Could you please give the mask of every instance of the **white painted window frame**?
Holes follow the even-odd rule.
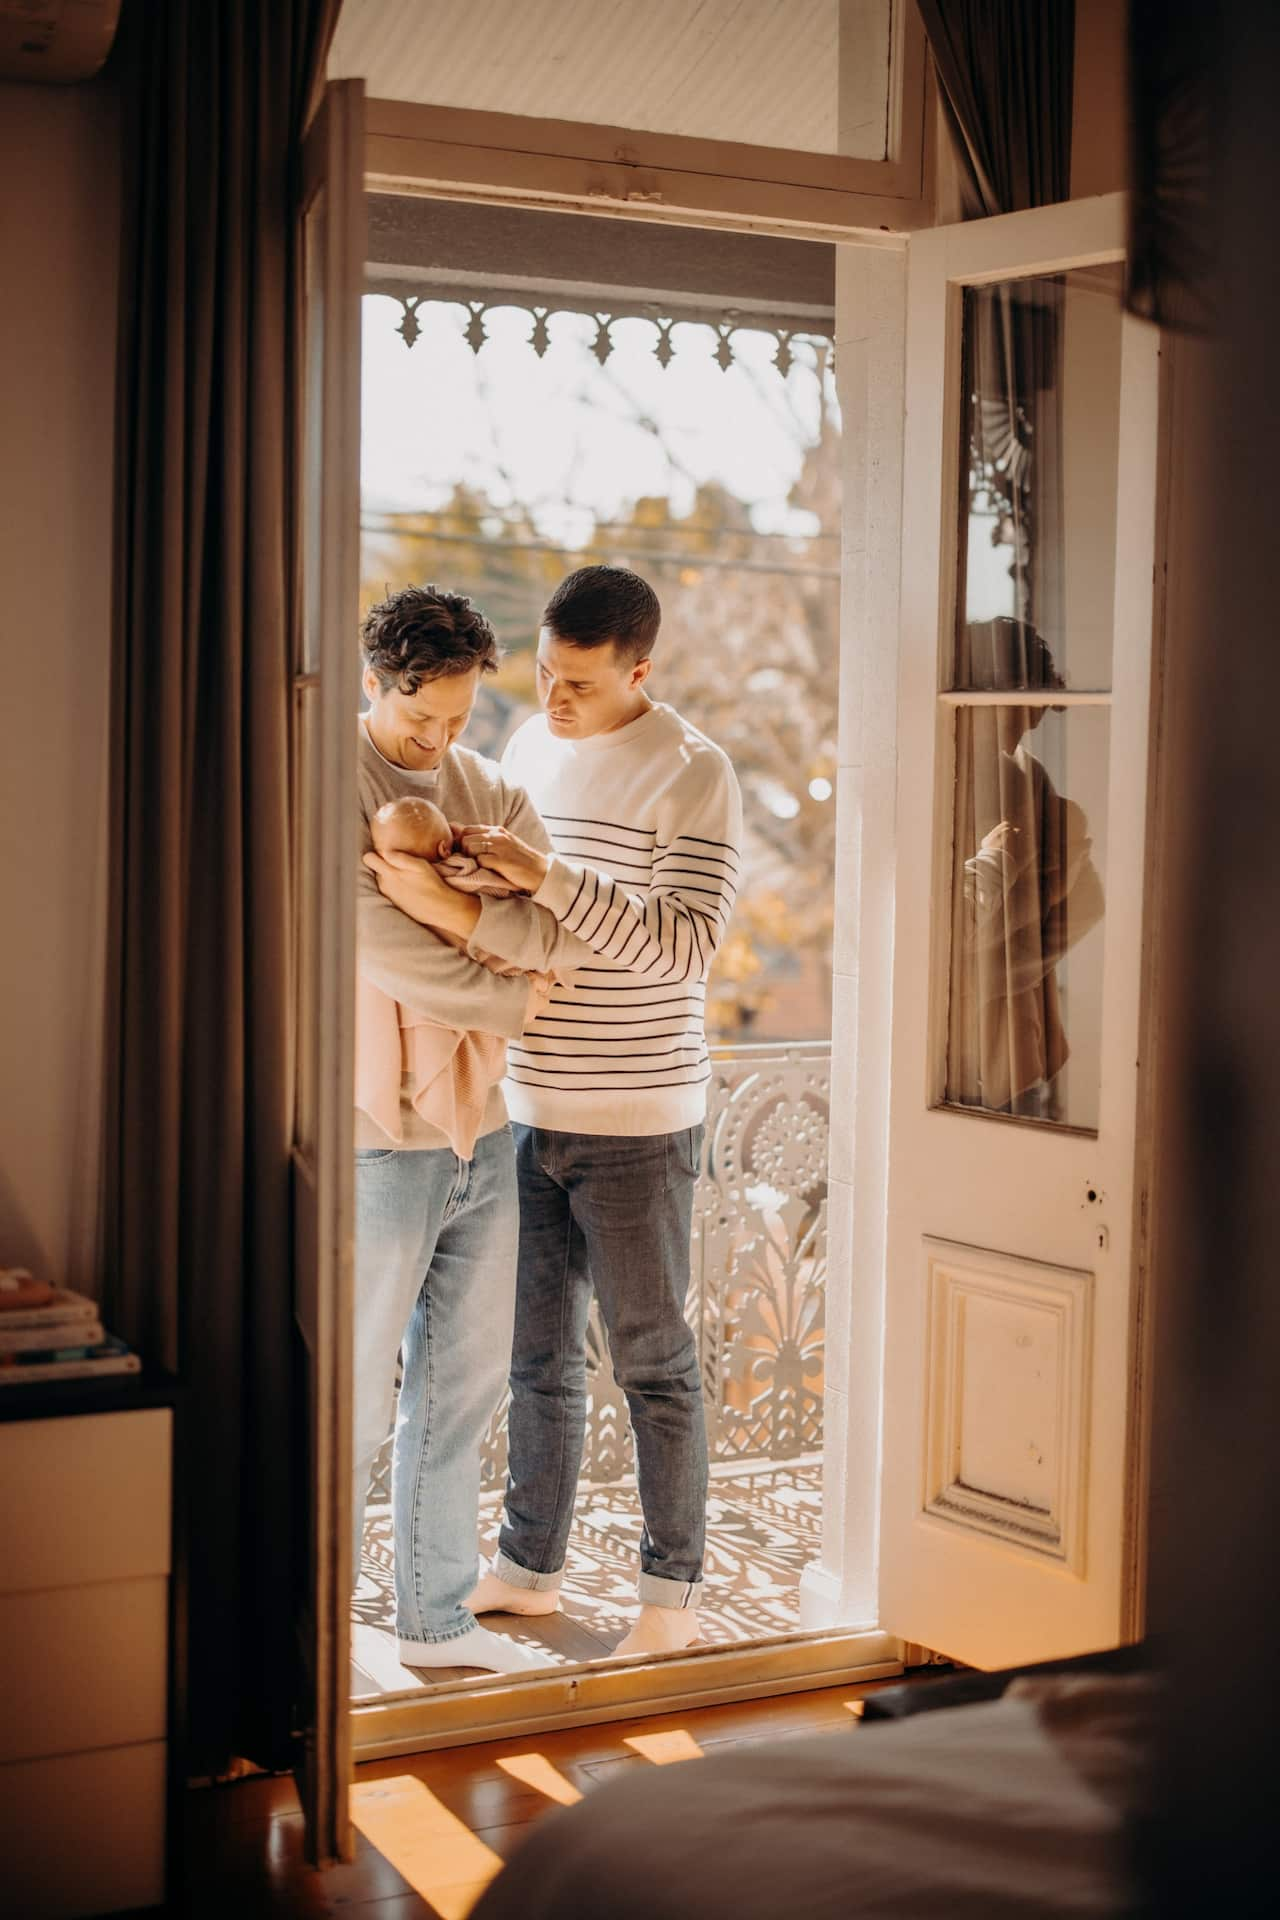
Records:
[[[835,240],[856,234],[864,244],[896,246],[902,234],[933,223],[930,191],[933,116],[923,27],[913,3],[895,4],[891,23],[887,158],[875,161],[603,126],[373,98],[366,103],[366,176],[369,189],[513,205]]]

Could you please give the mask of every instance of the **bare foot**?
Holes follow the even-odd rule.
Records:
[[[700,1634],[699,1615],[695,1608],[672,1608],[643,1604],[635,1625],[615,1649],[617,1655],[662,1653],[683,1650],[696,1642]]]
[[[544,1616],[553,1613],[559,1607],[559,1591],[555,1589],[538,1590],[519,1587],[503,1580],[491,1571],[485,1571],[467,1602],[468,1609],[476,1615],[494,1611],[526,1616]]]

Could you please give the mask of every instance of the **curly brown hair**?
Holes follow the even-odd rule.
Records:
[[[384,691],[394,688],[411,695],[426,681],[456,675],[478,668],[482,673],[496,670],[502,653],[489,619],[467,597],[429,585],[402,587],[371,608],[360,630],[365,664],[375,673]]]

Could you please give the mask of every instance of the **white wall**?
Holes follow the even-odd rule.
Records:
[[[100,1141],[113,434],[119,203],[116,99],[109,79],[66,88],[0,83],[0,561],[0,1265],[22,1262],[53,1279],[95,1287],[93,1236]]]

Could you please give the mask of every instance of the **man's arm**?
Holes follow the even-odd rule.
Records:
[[[704,978],[725,932],[737,890],[742,838],[742,810],[738,784],[728,761],[718,754],[698,761],[673,786],[660,812],[652,880],[647,894],[632,892],[594,868],[553,855],[534,897],[535,904],[549,908],[564,929],[599,957],[658,982],[676,983]]]
[[[525,973],[566,972],[590,959],[592,952],[560,927],[553,914],[524,897],[504,899],[468,893],[449,885],[426,858],[392,851],[380,855],[369,848],[362,858],[362,873],[379,889],[379,898],[422,931],[433,929],[466,943],[469,956],[493,957]],[[539,879],[550,840],[540,819],[522,789],[503,789],[501,833],[520,831],[519,844],[539,860]],[[493,827],[456,827],[469,851],[469,837],[494,831]]]
[[[547,906],[538,904],[525,895],[502,899],[486,895],[476,896],[480,909],[474,927],[468,934],[468,946],[528,972],[563,972],[590,962],[594,951],[564,928]],[[520,787],[505,788],[506,804],[502,823],[506,830],[542,855],[552,855],[552,843],[544,825],[527,793]]]
[[[976,854],[964,863],[964,895],[971,914],[967,943],[973,951],[996,955],[1000,995],[1021,993],[1039,984],[1057,965],[1068,950],[1103,917],[1103,887],[1091,859],[1085,816],[1076,803],[1062,800],[1041,768],[1034,786],[1034,812],[1041,825],[1040,836],[1004,820],[985,836]]]
[[[357,963],[360,972],[382,991],[420,1017],[445,1026],[515,1038],[524,1030],[529,993],[528,982],[520,978],[504,979],[446,943],[383,896],[372,872],[361,864],[357,884]]]

